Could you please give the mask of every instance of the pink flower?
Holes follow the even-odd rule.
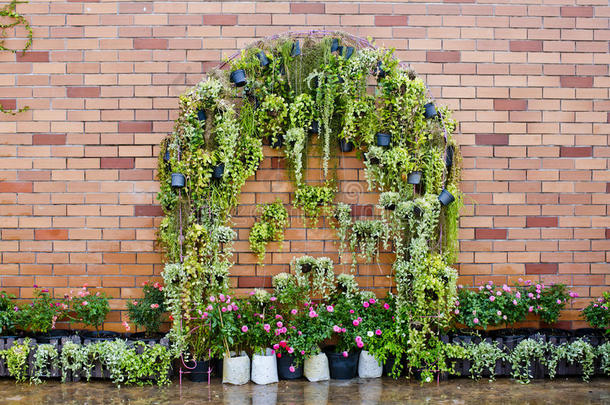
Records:
[[[349,352],[345,351],[342,353],[343,357],[347,358],[348,357],[348,353]]]
[[[352,324],[354,325],[352,326],[358,326],[360,322],[356,319],[357,320],[353,320]]]
[[[244,324],[241,328],[241,331],[245,333],[246,332],[248,331],[248,327],[245,325]]]
[[[495,301],[495,296],[491,295],[489,298],[489,299],[491,302]]]
[[[289,368],[289,370],[292,374],[293,373],[295,372],[295,367],[291,365]]]
[[[292,309],[291,312],[292,315],[296,315],[298,311],[297,309]]]
[[[328,312],[334,312],[334,307],[331,305],[329,305],[326,307],[327,311]]]
[[[135,307],[136,305],[137,307],[138,303],[137,301],[133,301],[132,303]]]
[[[282,328],[283,324],[281,321],[278,321],[276,324],[276,325],[278,328]]]
[[[523,279],[521,278],[519,278],[518,281],[519,283],[523,283]]]
[[[155,309],[159,308],[159,304],[155,303],[150,305],[151,309]]]
[[[358,340],[357,345],[358,348],[362,348],[364,345],[365,344],[361,341],[359,341]]]
[[[340,333],[341,332],[341,328],[339,326],[335,325],[333,327],[333,331],[337,333]]]
[[[473,321],[474,324],[478,324],[479,322],[478,318],[474,318]]]
[[[226,300],[225,295],[221,293],[220,295],[219,293],[219,297],[220,301],[224,302]]]
[[[383,333],[382,332],[381,329],[377,329],[375,332],[376,335],[379,336]]]
[[[388,303],[384,303],[384,309],[388,310],[390,307]]]
[[[497,291],[496,294],[497,296],[501,296],[502,294],[502,292],[501,291]]]
[[[215,302],[215,297],[214,296],[210,296],[209,299],[211,302]]]
[[[287,349],[287,350],[289,354],[292,354],[294,352],[294,348],[290,347]]]
[[[82,304],[83,306],[87,306],[88,304],[88,302],[87,301],[83,301]]]
[[[128,323],[125,321],[123,321],[122,324],[124,327],[126,331],[130,331],[130,327]]]
[[[502,312],[498,310],[497,313],[498,316],[501,316],[502,314]]]
[[[563,302],[559,299],[558,298],[556,302],[558,303],[556,304],[560,304]]]
[[[479,291],[481,291],[485,288],[483,286],[479,286]]]
[[[534,309],[533,306],[530,306],[528,310],[529,312],[533,312]]]
[[[269,332],[271,328],[269,324],[264,324],[263,329],[267,332]]]
[[[507,320],[507,316],[505,315],[503,315],[503,320]]]
[[[531,298],[535,297],[534,296],[534,294],[530,292],[529,294],[528,292],[528,297]]]
[[[352,309],[351,308],[349,312],[351,313],[349,314],[353,314],[356,312]]]
[[[273,349],[278,350],[280,346],[279,344],[274,344],[273,347]]]
[[[271,298],[270,296],[270,301],[273,302],[277,300],[278,299],[274,296],[272,296]]]
[[[366,308],[368,308],[370,304],[369,303],[365,301],[364,303],[363,301],[363,306]]]
[[[517,300],[514,300],[512,301],[514,305],[518,305],[518,304]]]
[[[223,313],[227,311],[227,308],[226,307],[222,307],[221,310]]]
[[[521,298],[521,296],[520,292],[516,292],[515,295],[516,298],[519,299]]]
[[[356,342],[362,341],[362,338],[360,336],[356,336],[355,339]]]
[[[318,315],[314,310],[310,310],[309,315],[310,318],[314,318],[318,316]]]
[[[454,312],[457,316],[460,312],[459,309],[456,308],[454,311]]]
[[[212,311],[213,310],[213,306],[212,305],[208,305],[206,309],[209,311]]]
[[[305,351],[303,350],[301,350],[301,355],[305,355]]]
[[[376,302],[376,300],[372,298],[370,299],[369,300],[370,305],[371,304],[375,304]]]

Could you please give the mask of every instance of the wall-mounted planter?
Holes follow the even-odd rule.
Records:
[[[279,379],[284,380],[291,380],[298,379],[303,377],[303,369],[302,365],[296,366],[295,363],[295,358],[289,354],[285,354],[281,356],[283,357],[277,359],[277,367],[278,375]],[[290,371],[292,366],[294,371]]]
[[[309,133],[313,135],[314,134],[318,134],[319,132],[319,122],[317,121],[313,121],[309,130]]]
[[[171,178],[171,186],[177,188],[183,188],[185,185],[186,180],[184,175],[180,173],[172,173]]]
[[[331,52],[336,52],[339,48],[339,42],[338,38],[333,38],[331,44]]]
[[[163,159],[165,163],[169,163],[170,159],[170,154],[169,150],[166,150],[164,154],[164,155]]]
[[[345,48],[344,51],[343,55],[346,60],[347,60],[353,55],[354,51],[354,47],[350,46],[349,46]]]
[[[409,173],[407,177],[407,180],[408,184],[413,184],[415,185],[420,184],[422,175],[422,172],[420,171],[414,171],[410,173]]]
[[[449,205],[451,203],[455,200],[455,198],[450,192],[445,189],[443,189],[438,198],[438,199],[444,207],[445,206]]]
[[[300,268],[301,273],[305,274],[309,273],[312,269],[312,264],[310,263],[304,263],[306,264],[302,264]]]
[[[301,55],[301,50],[299,41],[298,40],[293,43],[293,44],[291,52],[291,56],[294,57]]]
[[[340,148],[342,152],[346,152],[346,153],[350,152],[354,149],[354,145],[353,142],[345,140],[346,139],[341,139],[340,142]]]
[[[425,110],[424,113],[424,117],[428,119],[433,118],[437,115],[437,112],[434,103],[428,103],[424,105]]]
[[[246,77],[245,72],[243,69],[239,69],[232,72],[231,71],[230,77],[230,81],[233,83],[238,87],[243,87],[246,83]]]
[[[446,155],[445,160],[446,166],[447,168],[451,168],[453,164],[454,156],[454,152],[455,150],[453,145],[449,145],[446,149]]]
[[[213,168],[212,178],[219,179],[223,177],[225,168],[225,164],[223,163],[221,163]]]
[[[328,352],[330,376],[333,379],[339,379],[343,380],[352,379],[356,377],[358,369],[359,352],[349,352],[347,358],[341,353]]]
[[[201,109],[197,111],[197,114],[198,120],[202,122],[206,120],[207,118],[207,116],[205,110]]]
[[[260,51],[257,55],[258,58],[260,62],[261,67],[266,67],[270,64],[269,60],[264,51]]]
[[[385,70],[382,67],[382,63],[380,60],[377,64],[377,70],[376,68],[378,80],[379,79],[385,78],[387,74]]]
[[[391,138],[390,134],[382,133],[377,133],[376,136],[376,140],[377,146],[384,147],[390,146],[390,142]]]

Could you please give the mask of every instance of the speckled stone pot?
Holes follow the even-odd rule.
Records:
[[[252,360],[252,365],[251,380],[257,384],[264,385],[278,382],[277,363],[275,355],[271,353],[271,349],[267,349],[265,355],[254,354]]]
[[[307,379],[312,382],[329,380],[330,378],[329,366],[328,359],[325,353],[319,353],[319,354],[306,359],[304,363],[304,374]]]
[[[383,367],[381,363],[376,360],[374,356],[367,351],[361,351],[358,366],[358,376],[361,378],[377,378],[381,377],[383,371]]]
[[[242,351],[241,356],[235,357],[225,357],[223,360],[223,383],[238,385],[246,384],[250,379],[250,358]]]

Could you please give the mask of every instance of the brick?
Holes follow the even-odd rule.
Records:
[[[562,146],[560,149],[560,157],[591,157],[593,152],[591,147],[574,147]]]
[[[593,77],[583,77],[565,76],[561,76],[560,81],[561,87],[570,88],[588,88],[593,87]]]
[[[527,100],[517,99],[494,99],[494,110],[499,111],[505,111],[526,110],[527,108]]]
[[[353,204],[355,205],[351,205],[351,214],[353,217],[372,216],[373,216],[374,212],[374,206],[372,205],[359,205]]]
[[[66,141],[66,134],[34,134],[32,137],[32,145],[65,145]]]
[[[290,14],[325,14],[325,3],[290,3]]]
[[[203,15],[203,25],[217,25],[221,26],[236,25],[237,23],[237,15],[209,15]]]
[[[566,6],[561,8],[561,17],[593,17],[593,7],[586,7],[584,6],[580,7],[576,7]]]
[[[475,230],[475,238],[478,239],[506,239],[507,237],[507,230],[505,229],[482,229],[480,228]]]
[[[168,49],[168,39],[146,38],[137,38],[133,40],[134,49]]]
[[[540,217],[536,216],[534,217],[527,217],[526,222],[526,227],[558,227],[558,217]]]
[[[100,87],[67,87],[67,96],[71,98],[94,98],[100,96]]]
[[[374,21],[376,26],[407,26],[407,16],[394,16],[380,15],[376,15]]]
[[[33,188],[31,182],[12,182],[0,181],[0,193],[31,193]]]
[[[135,164],[135,158],[118,158],[102,157],[100,160],[100,169],[133,169]]]
[[[426,61],[433,63],[443,63],[460,62],[460,55],[461,57],[460,51],[426,51]]]
[[[476,141],[475,141],[477,145],[509,145],[509,136],[506,134],[476,134],[475,137]]]
[[[272,277],[260,277],[244,276],[239,277],[238,286],[241,288],[272,288]]]
[[[514,40],[510,42],[510,52],[538,52],[542,51],[542,41],[526,41]]]
[[[134,121],[129,122],[119,122],[118,128],[120,132],[124,133],[139,132],[152,132],[152,122],[140,121],[142,122]]]
[[[525,274],[532,274],[530,275],[539,274],[557,274],[558,267],[557,263],[525,263]]]
[[[68,240],[68,229],[36,229],[35,232],[35,240]]]
[[[137,216],[163,216],[164,214],[162,209],[161,206],[157,205],[137,205],[133,208],[135,208],[134,215]]]
[[[22,52],[16,52],[16,58],[17,62],[49,62],[49,51],[28,51],[24,53]]]
[[[9,110],[13,110],[17,108],[16,105],[16,99],[0,99],[0,106],[2,106],[2,108]]]

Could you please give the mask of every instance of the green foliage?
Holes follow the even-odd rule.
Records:
[[[68,313],[71,322],[77,323],[81,323],[87,326],[95,327],[96,331],[99,331],[110,309],[109,302],[109,297],[103,292],[98,291],[92,294],[85,286],[76,294],[78,295],[69,298],[70,306],[70,313]]]
[[[583,381],[589,381],[591,376],[594,374],[594,362],[596,355],[595,348],[588,342],[582,338],[580,338],[566,346],[565,357],[568,363],[582,366],[582,377]]]
[[[17,321],[17,312],[18,308],[12,300],[16,298],[14,295],[2,291],[0,294],[0,335],[7,335],[14,332]]]
[[[329,213],[331,204],[334,199],[334,189],[328,186],[320,186],[304,185],[296,190],[295,195],[294,206],[303,210],[306,218],[312,226],[317,225],[318,219],[321,213],[327,214]]]
[[[533,376],[531,373],[533,366],[533,362],[537,360],[542,362],[545,358],[546,345],[542,340],[529,338],[520,342],[507,357],[512,369],[511,373],[512,377],[516,379],[523,384],[528,384]]]
[[[589,305],[582,310],[582,315],[591,326],[595,328],[605,329],[607,332],[610,331],[610,292],[604,292],[602,297],[597,298],[590,302]]]
[[[262,137],[268,137],[271,141],[272,144],[280,141],[286,131],[286,127],[288,122],[288,107],[283,97],[275,94],[268,94],[265,98],[261,106],[257,111],[257,117],[258,129]]]
[[[32,383],[38,384],[42,382],[41,378],[47,377],[45,378],[51,377],[51,373],[52,369],[58,367],[59,354],[57,349],[54,345],[48,344],[38,344],[34,356],[32,372],[30,379]]]
[[[470,370],[471,378],[477,380],[483,377],[483,373],[488,373],[490,382],[495,379],[495,371],[497,362],[507,359],[504,351],[499,346],[498,342],[493,342],[483,341],[479,343],[472,342],[464,345],[466,353],[465,358],[469,359],[471,363]]]
[[[164,287],[157,282],[153,283],[145,282],[143,286],[143,298],[127,302],[127,306],[129,318],[137,327],[145,327],[147,335],[158,333],[163,319],[163,315],[167,310],[165,303],[165,294],[163,291]]]
[[[28,358],[30,351],[30,338],[25,338],[22,344],[16,342],[8,349],[0,351],[0,355],[5,359],[7,368],[10,376],[16,379],[17,382],[25,382],[28,376]]]
[[[42,289],[36,288],[34,291],[34,298],[30,304],[19,307],[17,314],[17,326],[21,329],[36,332],[46,333],[49,329],[53,329],[56,320],[64,314],[64,306],[58,301],[51,298],[48,289]]]
[[[250,232],[249,238],[250,248],[258,257],[259,263],[263,262],[265,256],[267,243],[274,241],[278,241],[281,250],[284,237],[284,231],[288,224],[288,214],[284,205],[280,198],[275,202],[258,207],[262,210],[261,218],[253,226]]]
[[[296,279],[297,285],[309,292],[310,297],[320,297],[327,299],[332,295],[335,290],[335,278],[333,268],[333,263],[331,259],[327,257],[314,258],[310,256],[301,256],[292,260],[291,267]]]
[[[353,222],[349,235],[349,244],[353,258],[352,262],[355,267],[356,261],[356,252],[359,251],[361,257],[365,258],[368,263],[372,262],[373,258],[378,257],[380,243],[383,244],[385,248],[389,248],[389,236],[387,224],[381,220],[358,220]]]
[[[82,372],[88,381],[90,377],[93,364],[89,362],[88,353],[86,347],[71,341],[68,341],[63,344],[59,359],[61,372],[61,379],[64,383],[68,377],[68,373],[72,373],[74,375],[81,375]]]
[[[597,352],[600,362],[600,368],[607,376],[610,375],[610,342],[606,342],[596,347]]]

